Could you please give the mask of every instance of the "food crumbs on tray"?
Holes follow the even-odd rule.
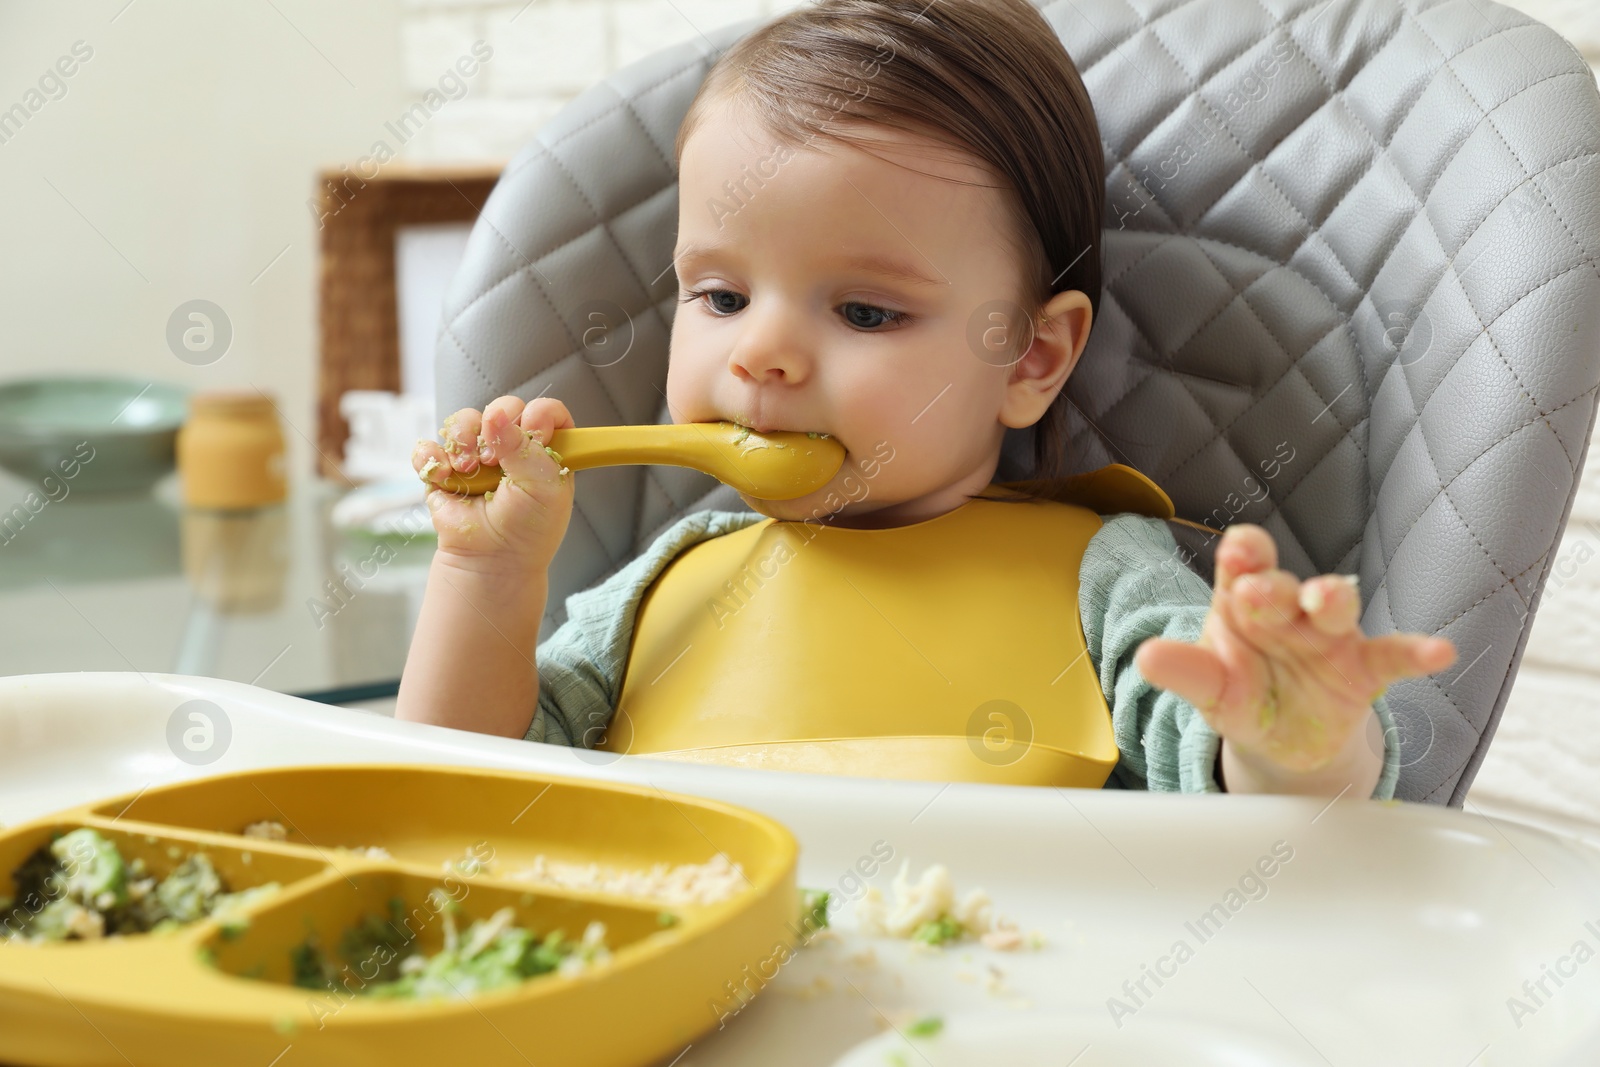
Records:
[[[335,846],[333,851],[371,860],[389,860],[393,858],[392,854],[386,849],[380,846]]]
[[[909,878],[910,860],[905,861],[892,884],[894,899],[891,905],[876,886],[870,887],[854,907],[859,929],[868,936],[889,936],[936,948],[971,936],[989,948],[1012,951],[1024,942],[1014,922],[997,915],[988,894],[980,888],[974,889],[958,902],[948,869],[940,863],[927,867],[914,885]]]
[[[280,842],[287,841],[289,834],[289,829],[283,823],[273,820],[264,820],[247,824],[242,831],[242,836],[252,838]]]
[[[540,853],[528,867],[500,871],[501,876],[508,879],[572,889],[609,893],[671,906],[716,904],[734,897],[750,884],[740,865],[734,862],[724,853],[719,853],[704,863],[672,865],[658,862],[647,869],[620,869],[593,863],[577,863],[551,859]]]
[[[821,996],[834,992],[836,987],[833,981],[824,975],[817,975],[803,985],[787,989],[780,986],[779,990],[798,999],[809,1001]]]
[[[985,947],[1002,951],[1011,951],[1020,947],[1024,943],[1022,934],[1016,929],[997,929],[983,935],[980,940]]]
[[[800,888],[802,920],[808,934],[813,934],[830,925],[828,910],[831,896],[830,891],[805,888]]]

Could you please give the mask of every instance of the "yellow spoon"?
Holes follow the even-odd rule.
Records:
[[[842,467],[845,449],[834,437],[783,430],[762,435],[732,422],[583,427],[556,430],[548,444],[568,470],[627,464],[657,464],[683,466],[699,470],[757,499],[784,500],[803,496],[825,486]],[[451,473],[436,483],[444,491],[477,496],[495,488],[503,477],[500,466],[482,465],[470,474]]]

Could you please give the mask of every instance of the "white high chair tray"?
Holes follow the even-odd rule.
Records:
[[[741,804],[785,822],[801,843],[800,884],[853,896],[852,871],[893,850],[871,880],[887,894],[900,862],[947,864],[959,895],[979,886],[1044,947],[995,952],[966,941],[938,952],[856,933],[850,903],[835,911],[835,933],[798,953],[741,1012],[731,998],[719,1007],[724,1023],[669,1062],[674,1067],[906,1064],[1107,1067],[1130,1065],[1501,1067],[1592,1063],[1600,1032],[1600,855],[1574,840],[1441,807],[1273,797],[1196,796],[841,779],[623,758],[408,724],[225,681],[162,675],[68,674],[0,678],[0,821],[8,825],[101,797],[175,781],[259,767],[332,762],[424,763],[509,768],[642,783]],[[177,759],[167,740],[173,710],[192,699],[222,708],[228,738],[221,758],[200,767]],[[908,1022],[935,1014],[945,1023],[936,1037],[903,1037]],[[284,1043],[317,1039],[306,1030]]]

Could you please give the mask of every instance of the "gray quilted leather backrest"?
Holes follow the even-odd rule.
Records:
[[[1406,630],[1450,636],[1461,656],[1443,675],[1394,684],[1388,692],[1403,734],[1400,797],[1460,805],[1503,708],[1573,498],[1594,419],[1600,356],[1600,100],[1589,66],[1551,30],[1489,0],[1064,0],[1039,4],[1081,69],[1100,118],[1109,178],[1102,315],[1066,391],[1074,403],[1070,462],[1077,471],[1123,461],[1149,474],[1173,496],[1180,516],[1220,528],[1233,520],[1263,524],[1275,537],[1284,567],[1301,574],[1359,572],[1367,634]],[[581,425],[669,422],[663,392],[671,316],[677,196],[671,149],[679,122],[715,54],[696,40],[622,69],[569,104],[508,167],[484,209],[446,303],[438,360],[441,414],[506,393],[560,396]],[[584,471],[573,521],[552,572],[547,632],[565,618],[565,596],[612,574],[680,514],[704,507],[746,510],[733,493],[702,474],[666,466]],[[1010,432],[1000,478],[1025,477],[1031,431]],[[719,52],[760,22],[754,19],[708,35]]]

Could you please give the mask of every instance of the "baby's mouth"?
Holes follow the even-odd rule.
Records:
[[[727,417],[724,421],[764,436],[780,433],[803,433],[809,438],[832,438],[832,434],[822,431],[811,429],[793,429],[771,425],[766,425],[736,417]]]

